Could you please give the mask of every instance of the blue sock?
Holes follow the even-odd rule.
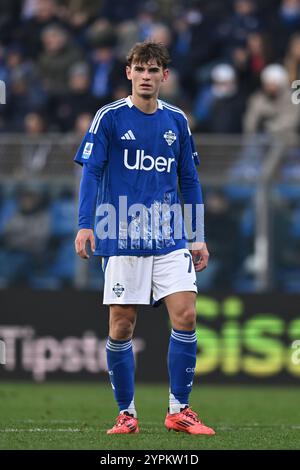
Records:
[[[195,331],[182,331],[172,329],[169,345],[168,356],[168,366],[170,382],[169,411],[171,414],[180,412],[180,409],[189,404],[189,395],[192,389],[192,387],[195,371],[197,348],[197,339]]]
[[[136,417],[136,412],[134,402],[134,379],[135,369],[134,358],[132,348],[132,339],[123,341],[113,339],[109,337],[106,345],[107,361],[109,375],[115,398],[118,404],[120,412],[128,411],[128,412]]]

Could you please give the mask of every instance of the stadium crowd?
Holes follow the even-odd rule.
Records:
[[[0,6],[0,79],[7,84],[7,105],[1,108],[0,131],[5,132],[28,131],[33,121],[44,131],[71,131],[82,113],[93,114],[100,106],[127,94],[130,90],[124,72],[125,54],[134,42],[150,37],[168,45],[172,59],[170,80],[164,85],[162,97],[183,108],[189,116],[193,131],[225,133],[287,131],[299,131],[299,107],[292,106],[289,95],[290,84],[299,76],[300,58],[300,0],[215,0],[211,2],[203,0],[159,0],[155,1],[129,0],[2,0]],[[270,68],[269,64],[278,64]]]
[[[130,94],[130,86],[125,75],[126,53],[135,42],[150,38],[168,45],[172,59],[170,79],[163,85],[161,97],[182,108],[188,114],[191,130],[196,133],[285,135],[300,133],[300,106],[295,106],[291,101],[292,82],[300,77],[300,0],[149,0],[1,0],[0,5],[0,78],[6,85],[6,104],[0,107],[0,133],[24,133],[33,137],[50,132],[83,134],[96,110],[103,105]],[[0,288],[26,282],[37,288],[58,288],[65,284],[74,285],[75,273],[75,256],[73,247],[76,213],[71,187],[48,190],[20,184],[8,189],[0,184]],[[255,291],[253,253],[255,226],[252,196],[242,197],[214,188],[204,188],[206,193],[206,234],[213,256],[199,283],[202,289],[220,289],[233,288],[239,291]],[[284,194],[273,211],[277,213],[276,246],[285,247],[277,251],[275,284],[284,290],[299,291],[300,260],[294,255],[299,252],[300,214],[299,189],[289,197]],[[31,144],[22,157],[24,167],[37,170],[47,158],[47,149]],[[242,165],[233,168],[238,179],[251,159],[251,173],[262,152],[257,144],[254,155],[241,155]],[[90,261],[89,286],[96,289],[102,281],[98,259]],[[288,177],[299,174],[299,150],[286,156]]]

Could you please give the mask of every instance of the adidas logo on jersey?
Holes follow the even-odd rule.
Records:
[[[121,140],[136,140],[136,139],[132,131],[130,130],[128,130],[121,138]]]
[[[162,156],[155,158],[150,155],[145,155],[144,150],[137,149],[135,155],[135,164],[129,164],[129,158],[128,160],[129,153],[128,149],[124,149],[124,164],[127,169],[132,170],[140,170],[149,171],[153,169],[159,172],[165,172],[170,173],[172,163],[175,162],[175,158],[166,158]]]

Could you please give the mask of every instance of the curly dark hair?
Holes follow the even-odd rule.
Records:
[[[130,66],[134,63],[145,64],[152,60],[156,60],[157,64],[165,69],[166,69],[170,61],[170,56],[168,51],[166,47],[163,43],[159,43],[150,41],[143,41],[135,44],[131,49],[126,57],[127,61],[127,65]]]

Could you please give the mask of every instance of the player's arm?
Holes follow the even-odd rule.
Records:
[[[74,161],[82,166],[82,172],[80,184],[79,197],[78,225],[79,229],[75,241],[75,248],[76,252],[81,258],[85,259],[89,258],[87,251],[87,244],[89,241],[92,252],[95,251],[94,223],[100,179],[104,168],[107,162],[108,134],[109,121],[106,119],[101,119],[101,114],[99,111],[93,120],[90,128],[83,140],[74,159]],[[97,125],[97,133],[92,131]]]
[[[88,241],[93,253],[95,250],[95,243],[94,230],[93,232],[96,205],[100,176],[98,172],[92,167],[90,167],[88,163],[84,163],[83,167],[79,193],[79,202],[78,223],[79,229],[75,241],[75,248],[76,252],[81,258],[85,259],[89,258],[86,247]]]
[[[209,258],[209,254],[204,236],[204,206],[201,186],[196,168],[199,163],[198,155],[195,148],[194,142],[187,123],[186,123],[183,129],[181,143],[181,151],[178,168],[179,184],[180,190],[183,198],[184,204],[188,204],[191,208],[191,227],[193,234],[191,250],[192,257],[196,272],[201,271],[207,267]]]

